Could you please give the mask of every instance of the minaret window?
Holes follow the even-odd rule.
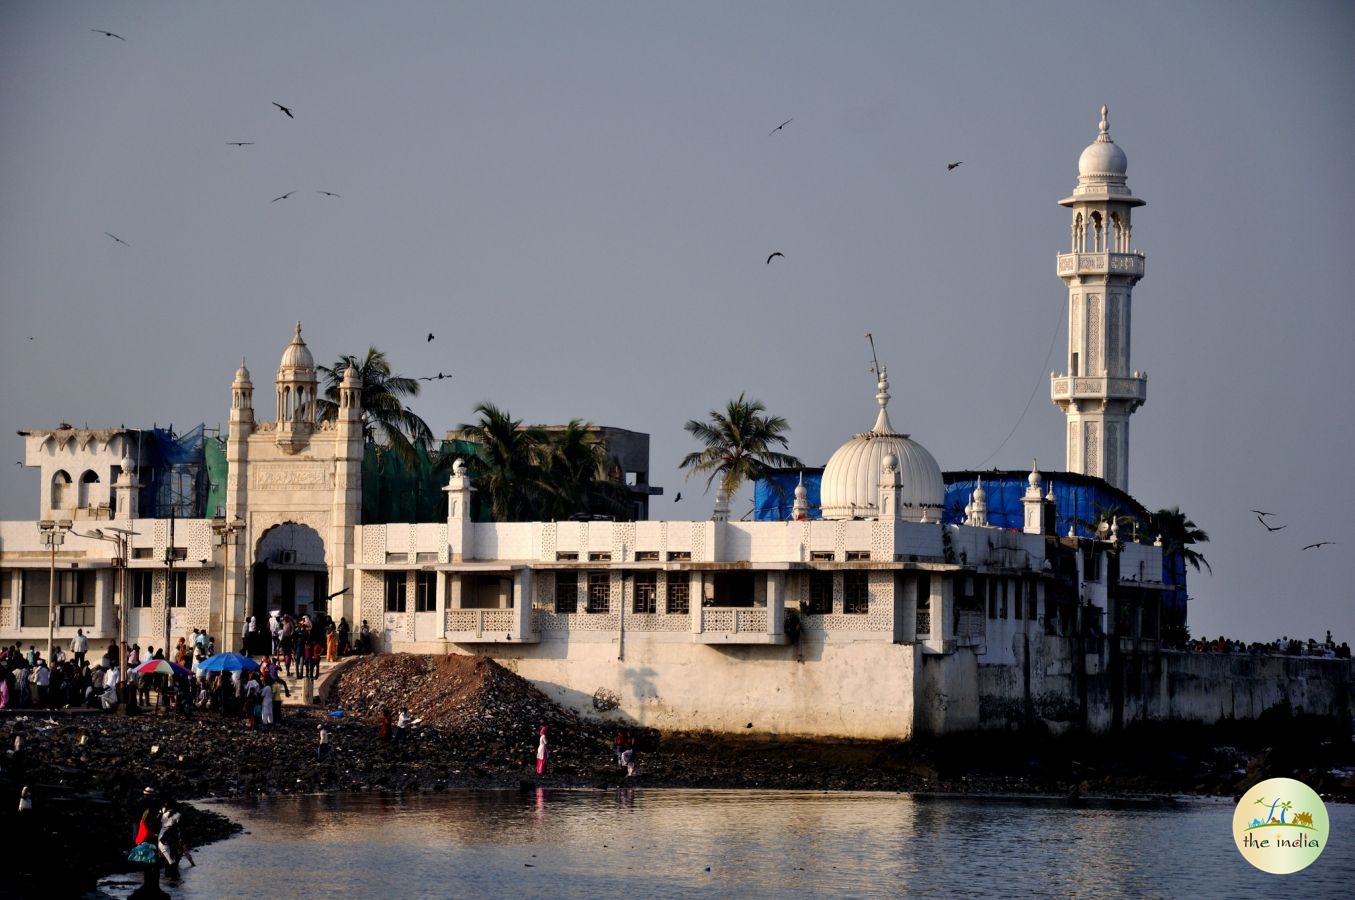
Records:
[[[1105,252],[1105,239],[1104,226],[1100,212],[1098,211],[1091,214],[1091,225],[1094,237],[1093,252]]]
[[[1085,223],[1082,215],[1080,212],[1075,215],[1072,233],[1072,252],[1083,252],[1085,245]]]

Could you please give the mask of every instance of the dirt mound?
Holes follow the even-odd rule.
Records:
[[[369,656],[348,665],[336,677],[333,699],[347,716],[376,720],[384,710],[394,715],[403,706],[418,725],[470,737],[477,735],[485,737],[533,732],[543,725],[576,732],[582,724],[573,713],[555,704],[530,682],[488,658],[465,655],[429,656],[403,654]]]

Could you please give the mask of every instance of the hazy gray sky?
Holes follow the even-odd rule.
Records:
[[[1284,634],[1355,640],[1350,530],[1354,310],[1349,278],[1355,194],[1355,8],[1349,3],[830,3],[64,2],[7,0],[0,11],[0,424],[17,461],[21,428],[225,424],[234,369],[247,357],[261,417],[271,418],[273,374],[297,319],[318,362],[378,346],[404,375],[456,374],[429,385],[412,406],[438,433],[472,419],[473,405],[488,399],[528,422],[589,421],[651,433],[656,517],[707,518],[713,500],[675,468],[693,444],[681,425],[745,391],[792,423],[792,452],[814,465],[876,418],[867,330],[892,378],[891,421],[929,449],[944,468],[1063,468],[1065,420],[1049,400],[1049,371],[1066,369],[1065,293],[1054,260],[1068,245],[1067,197],[1104,102],[1138,197],[1134,243],[1147,254],[1147,275],[1135,291],[1132,366],[1148,371],[1148,402],[1131,420],[1130,492],[1151,509],[1178,504],[1213,540],[1202,548],[1215,574],[1191,575],[1193,633],[1266,640]],[[9,463],[0,469],[0,518],[32,518],[39,510],[37,474]],[[1248,509],[1273,510],[1285,530],[1268,533]]]

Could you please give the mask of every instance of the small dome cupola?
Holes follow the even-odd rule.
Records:
[[[879,367],[876,398],[879,410],[875,424],[870,431],[858,434],[839,448],[828,461],[821,479],[821,512],[824,519],[874,518],[878,516],[881,478],[887,456],[893,456],[893,466],[901,480],[899,519],[916,522],[922,521],[928,508],[942,508],[945,488],[939,465],[926,449],[907,435],[895,431],[888,418],[887,405],[890,398],[887,369]]]
[[[301,336],[301,322],[298,321],[293,339],[284,351],[277,373],[277,443],[286,453],[295,453],[308,444],[310,436],[317,422],[317,399],[318,383],[312,355]]]

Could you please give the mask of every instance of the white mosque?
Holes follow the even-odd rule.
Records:
[[[273,421],[256,420],[253,378],[243,362],[233,379],[228,432],[221,441],[210,493],[143,430],[68,428],[25,431],[25,463],[42,471],[38,521],[0,522],[0,643],[65,647],[80,627],[96,646],[119,640],[163,648],[198,627],[232,646],[247,616],[314,610],[372,626],[380,652],[487,655],[535,682],[557,701],[591,715],[654,728],[888,740],[1031,723],[1102,730],[1143,719],[1249,717],[1278,704],[1334,711],[1350,703],[1349,661],[1275,660],[1275,665],[1317,667],[1300,679],[1262,659],[1239,672],[1229,658],[1164,652],[1159,638],[1168,601],[1184,586],[1152,535],[1118,527],[1064,530],[1055,485],[1076,477],[1128,497],[1128,418],[1146,398],[1146,376],[1129,363],[1132,288],[1144,274],[1144,256],[1131,248],[1130,212],[1143,204],[1127,187],[1125,153],[1111,141],[1104,107],[1098,137],[1082,154],[1072,197],[1072,246],[1056,262],[1069,302],[1068,371],[1051,379],[1051,397],[1067,416],[1067,473],[1029,472],[1018,486],[1016,522],[990,522],[989,486],[976,477],[959,513],[947,514],[947,478],[927,448],[890,424],[888,371],[877,371],[875,424],[842,444],[817,477],[817,502],[801,480],[789,514],[770,521],[731,521],[724,496],[702,521],[475,521],[474,482],[459,460],[445,486],[446,517],[436,522],[365,522],[360,386],[351,370],[341,385],[336,420],[317,418],[317,370],[299,324],[277,367]],[[141,516],[151,481],[158,497],[173,496],[169,516]]]

